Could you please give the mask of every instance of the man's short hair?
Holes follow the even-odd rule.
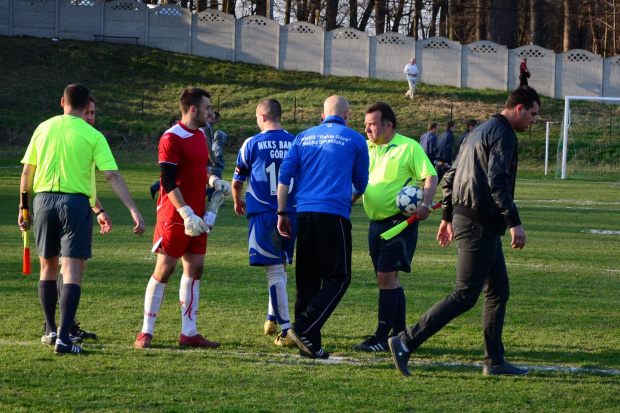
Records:
[[[381,113],[381,120],[383,125],[385,126],[385,122],[388,121],[392,122],[393,129],[396,129],[397,123],[396,116],[393,110],[390,105],[384,102],[378,101],[367,106],[364,112],[364,115],[378,111],[382,112]]]
[[[74,109],[80,110],[84,110],[90,101],[90,90],[83,85],[79,83],[75,83],[67,86],[64,91],[63,96],[66,104],[70,106]]]
[[[540,98],[536,90],[529,86],[521,86],[512,92],[509,96],[504,106],[504,109],[511,109],[515,107],[521,103],[525,109],[529,109],[533,107],[534,103],[537,103],[539,107],[541,104]]]
[[[428,125],[427,131],[429,132],[434,129],[437,129],[438,125],[438,123],[434,122],[430,122]]]
[[[271,122],[280,122],[282,114],[282,109],[280,104],[278,100],[271,98],[261,101],[258,105],[258,107],[267,120]]]
[[[175,116],[176,117],[172,117],[169,122],[169,127],[175,126],[176,124],[180,122],[180,120],[179,118]]]
[[[92,103],[96,105],[96,99],[94,95],[90,94],[89,98],[89,102]]]
[[[445,125],[446,130],[451,128],[455,126],[455,122],[451,120],[449,121],[447,121]]]
[[[183,114],[188,113],[191,106],[198,107],[201,102],[203,97],[210,98],[210,94],[205,90],[200,88],[192,87],[187,87],[181,94],[179,98],[180,107]]]
[[[213,119],[217,121],[219,121],[221,118],[221,116],[219,112],[217,111],[213,111]]]
[[[474,119],[471,119],[467,121],[467,125],[468,129],[469,127],[473,127],[477,126],[478,122]]]

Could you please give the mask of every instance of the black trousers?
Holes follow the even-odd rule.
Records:
[[[418,347],[452,320],[473,307],[476,303],[481,292],[485,290],[482,319],[485,351],[484,365],[498,365],[504,363],[504,350],[502,335],[507,302],[509,297],[509,282],[501,242],[500,234],[489,230],[479,223],[461,215],[453,215],[453,230],[458,247],[457,278],[453,291],[424,314],[416,324],[400,334],[401,339],[411,351],[415,351]]]
[[[342,216],[327,213],[299,212],[297,216],[296,283],[295,321],[292,327],[295,332],[310,339],[315,346],[321,347],[321,329],[336,307],[347,290],[351,280],[351,258],[352,246],[350,221]]]

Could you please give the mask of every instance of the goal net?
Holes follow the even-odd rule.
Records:
[[[557,152],[556,178],[591,179],[601,180],[620,179],[620,98],[585,97],[567,96],[565,100],[564,116],[560,133]]]

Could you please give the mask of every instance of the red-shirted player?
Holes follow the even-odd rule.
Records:
[[[179,99],[182,116],[180,123],[168,129],[160,139],[159,148],[159,161],[161,180],[161,189],[157,205],[157,221],[154,237],[153,251],[158,253],[156,267],[147,286],[145,296],[143,327],[134,344],[135,348],[149,348],[153,336],[154,326],[158,312],[162,302],[165,288],[181,257],[183,264],[183,273],[180,285],[179,295],[182,312],[182,330],[179,341],[179,345],[198,347],[218,348],[221,344],[207,340],[196,331],[196,318],[198,310],[199,284],[203,271],[207,240],[207,226],[204,221],[207,181],[212,186],[217,188],[230,184],[214,177],[209,178],[207,173],[208,149],[204,132],[200,128],[206,126],[207,120],[212,114],[209,93],[203,89],[191,87],[183,91]]]

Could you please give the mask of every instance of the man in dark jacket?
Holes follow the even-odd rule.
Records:
[[[452,148],[454,144],[454,136],[453,131],[455,127],[455,122],[451,120],[445,124],[446,130],[437,137],[436,159],[434,163],[438,178],[438,182],[440,182],[445,172],[450,168],[450,164],[452,161]]]
[[[474,119],[470,119],[467,123],[467,128],[463,134],[461,134],[457,140],[456,145],[454,156],[454,161],[456,161],[461,146],[466,136],[477,126],[478,122]]]
[[[484,287],[485,291],[482,320],[485,346],[483,375],[523,375],[529,373],[528,369],[519,368],[505,361],[502,335],[506,306],[509,295],[509,284],[505,261],[502,250],[501,237],[509,226],[512,238],[511,247],[519,250],[525,246],[526,238],[514,200],[514,193],[517,165],[517,138],[514,131],[524,132],[531,123],[535,123],[541,101],[536,91],[529,87],[521,87],[510,93],[502,112],[473,130],[462,145],[458,159],[444,177],[443,196],[443,214],[437,237],[440,245],[446,247],[456,238],[458,247],[457,278],[453,291],[424,314],[416,324],[388,341],[392,356],[398,370],[405,376],[410,376],[407,364],[412,352],[452,320],[473,307]]]

